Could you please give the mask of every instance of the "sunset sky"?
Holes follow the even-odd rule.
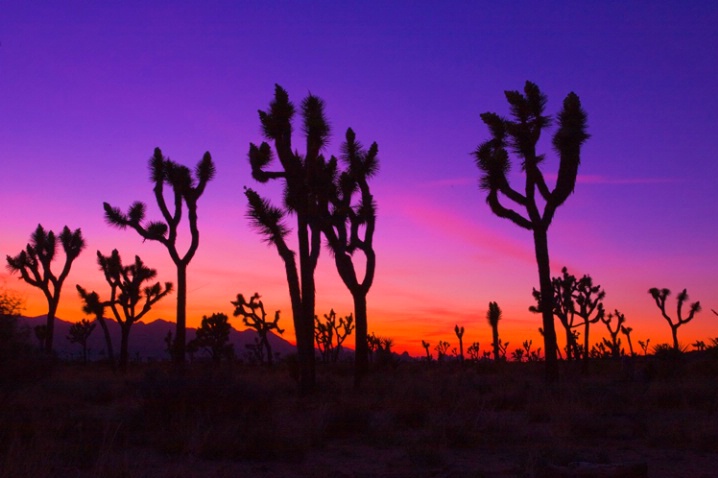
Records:
[[[275,82],[285,87],[296,106],[310,92],[325,99],[333,136],[324,154],[337,154],[347,126],[353,128],[362,144],[379,143],[381,170],[371,183],[378,207],[376,280],[369,294],[369,330],[394,339],[396,351],[421,354],[421,340],[456,342],[454,324],[466,327],[464,342],[490,347],[490,329],[485,318],[489,301],[497,301],[505,314],[499,330],[512,351],[525,338],[538,343],[540,318],[528,311],[538,279],[531,233],[493,215],[477,185],[479,173],[470,154],[489,134],[478,116],[486,111],[508,114],[503,90],[522,89],[526,79],[535,82],[549,97],[547,112],[555,115],[568,92],[578,93],[588,115],[590,139],[585,145],[575,193],[559,208],[548,234],[553,275],[566,265],[574,275],[590,274],[606,291],[605,308],[625,313],[635,341],[669,342],[670,330],[647,292],[650,287],[671,288],[670,309],[675,316],[675,296],[684,287],[705,309],[678,333],[684,344],[718,335],[718,270],[718,3],[705,1],[619,2],[425,2],[421,1],[141,2],[23,2],[10,0],[0,6],[0,256],[17,255],[39,223],[51,230],[82,228],[88,247],[75,263],[64,289],[58,317],[74,321],[83,317],[74,287],[78,283],[105,296],[109,290],[96,265],[96,250],[108,254],[116,247],[127,263],[137,254],[159,273],[160,281],[175,281],[173,264],[161,244],[142,241],[134,231],[110,228],[103,219],[103,200],[125,210],[135,199],[147,202],[149,219],[161,217],[151,194],[147,163],[156,145],[174,161],[193,167],[209,150],[218,172],[199,202],[200,248],[189,269],[188,306],[189,326],[215,311],[231,315],[235,294],[260,292],[269,310],[281,309],[287,338],[293,339],[288,293],[281,259],[248,224],[243,185],[277,198],[277,186],[260,185],[251,178],[247,157],[249,143],[263,141],[257,113],[271,101]],[[337,276],[331,257],[324,250],[317,271],[317,314],[352,312],[351,296]],[[0,287],[19,292],[26,300],[26,316],[46,313],[44,297],[1,268]],[[173,295],[157,305],[150,318],[175,319]],[[547,140],[545,172],[550,177],[557,165]],[[295,133],[294,145],[303,150],[303,140]],[[521,180],[518,164],[511,180]]]

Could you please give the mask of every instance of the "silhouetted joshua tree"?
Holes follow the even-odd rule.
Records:
[[[99,296],[96,292],[89,293],[79,285],[75,286],[83,302],[82,312],[94,315],[96,322],[100,324],[105,340],[107,350],[107,354],[110,365],[114,370],[115,364],[115,360],[111,337],[108,326],[105,320],[104,313],[105,309],[110,305],[107,301],[100,301]]]
[[[333,255],[338,273],[353,297],[356,328],[355,345],[355,386],[359,385],[368,368],[368,353],[366,338],[368,330],[366,297],[373,282],[376,266],[376,256],[373,247],[373,241],[376,219],[376,208],[367,180],[378,171],[378,147],[375,142],[366,151],[356,139],[354,131],[349,127],[346,133],[340,157],[347,169],[339,175],[336,170],[337,159],[332,157],[327,166],[324,177],[328,201],[320,201],[320,205],[324,206],[323,216],[323,231]],[[365,259],[363,279],[359,280],[354,259],[356,251],[361,251]],[[360,199],[353,199],[357,191]]]
[[[147,267],[137,255],[133,264],[124,266],[116,249],[108,256],[104,256],[97,250],[98,263],[110,288],[109,306],[121,330],[121,338],[119,362],[120,370],[125,371],[128,363],[128,346],[130,330],[132,326],[149,312],[152,306],[172,291],[173,287],[172,283],[166,282],[163,286],[158,282],[150,286],[144,286],[145,282],[150,281],[156,277],[156,270]]]
[[[65,254],[65,262],[59,275],[55,275],[51,269],[51,264],[55,257],[57,250],[57,244],[56,237],[53,231],[45,231],[42,225],[38,225],[25,249],[14,257],[6,256],[7,268],[11,273],[19,272],[23,280],[29,284],[42,290],[48,304],[47,317],[42,344],[46,353],[51,355],[52,349],[55,317],[60,298],[62,287],[70,271],[72,264],[86,246],[79,228],[74,231],[65,226],[59,236],[60,242]]]
[[[470,360],[474,362],[478,361],[480,357],[480,346],[479,342],[474,342],[468,347],[467,352]]]
[[[71,325],[68,333],[67,340],[71,343],[79,344],[82,348],[83,363],[87,363],[87,341],[97,325],[95,321],[91,322],[86,319],[82,319],[82,320]]]
[[[228,321],[227,315],[220,313],[215,313],[208,317],[203,315],[200,327],[197,328],[195,338],[188,343],[187,349],[198,350],[203,349],[208,352],[212,360],[215,364],[219,364],[222,359],[231,359],[234,354],[233,345],[229,341],[229,337],[231,326]]]
[[[335,312],[332,308],[329,314],[324,314],[324,322],[320,321],[315,315],[315,340],[321,356],[324,363],[336,363],[339,358],[343,344],[346,339],[354,330],[354,320],[351,314],[338,320]]]
[[[718,312],[716,310],[712,309],[710,310],[717,316],[718,316]]]
[[[324,102],[311,94],[303,100],[301,108],[306,146],[305,156],[292,148],[292,125],[295,109],[284,89],[276,84],[274,98],[267,111],[258,111],[265,137],[273,142],[282,169],[275,171],[266,171],[273,158],[271,146],[265,142],[258,146],[250,143],[249,158],[253,178],[262,183],[276,179],[284,181],[284,208],[277,208],[250,188],[244,189],[250,205],[248,215],[252,224],[265,237],[267,242],[275,246],[284,263],[292,307],[299,365],[299,384],[301,393],[308,393],[315,385],[314,325],[315,307],[315,286],[314,273],[320,252],[323,219],[321,213],[325,207],[322,202],[327,200],[326,162],[321,153],[329,137],[329,125],[324,114]],[[298,254],[291,250],[285,240],[290,231],[284,222],[287,215],[295,215],[298,247]],[[299,269],[296,262],[297,254],[299,258]]]
[[[482,143],[475,152],[477,166],[484,173],[479,186],[488,192],[487,201],[493,213],[533,232],[534,242],[540,282],[542,319],[544,333],[547,381],[558,380],[557,344],[553,316],[553,298],[547,237],[547,232],[557,208],[564,203],[574,189],[580,158],[581,145],[590,137],[586,132],[586,115],[576,94],[569,92],[558,115],[558,130],[554,135],[552,143],[560,158],[560,163],[555,188],[551,191],[539,167],[545,156],[535,151],[542,132],[551,122],[551,118],[543,114],[547,98],[534,83],[526,82],[523,95],[517,91],[506,91],[505,95],[510,107],[512,120],[506,119],[494,113],[484,113],[480,117],[490,130],[492,138]],[[519,157],[526,179],[523,193],[511,187],[507,177],[510,166],[508,148]],[[526,210],[526,216],[502,203],[503,197]],[[543,214],[539,209],[543,203]]]
[[[177,297],[176,330],[174,342],[174,361],[179,364],[185,362],[186,328],[187,269],[196,252],[199,244],[199,235],[197,209],[197,203],[204,191],[207,184],[215,175],[215,167],[210,154],[206,152],[195,168],[194,177],[188,168],[164,157],[160,148],[155,148],[154,153],[149,163],[155,198],[164,221],[145,222],[146,205],[141,202],[132,203],[126,214],[104,202],[105,218],[110,225],[123,229],[131,226],[143,239],[159,242],[166,248],[177,270]],[[177,249],[178,228],[183,215],[183,202],[186,206],[191,239],[184,255]],[[172,189],[172,195],[169,202],[165,199],[164,190],[166,184]]]
[[[621,326],[621,332],[626,336],[629,348],[630,354],[632,357],[636,355],[632,344],[632,340],[630,334],[631,334],[633,330],[631,327]]]
[[[465,331],[464,326],[460,327],[456,324],[454,330],[457,337],[459,341],[459,353],[458,357],[461,362],[465,361],[464,360],[463,338],[464,332]]]
[[[502,311],[496,302],[490,302],[487,314],[487,320],[492,329],[492,343],[494,354],[494,361],[498,362],[501,357],[501,342],[499,338],[498,324],[502,316]]]
[[[672,318],[667,315],[665,307],[667,298],[672,292],[668,289],[651,288],[648,292],[653,298],[661,312],[662,316],[668,323],[671,328],[673,343],[673,349],[680,352],[680,347],[678,342],[677,333],[679,327],[689,322],[694,318],[695,314],[701,311],[701,307],[700,302],[695,302],[690,305],[687,317],[683,317],[683,303],[688,300],[687,288],[677,295],[677,320],[675,323]]]
[[[256,292],[247,302],[242,294],[237,294],[237,300],[230,303],[236,307],[233,313],[234,317],[241,316],[244,324],[257,332],[258,336],[258,341],[257,346],[266,350],[268,366],[273,364],[273,357],[271,345],[268,339],[268,335],[270,331],[275,330],[279,335],[283,334],[284,330],[279,328],[278,323],[280,319],[280,310],[275,311],[274,321],[268,321],[266,317],[267,315],[260,295]]]
[[[430,351],[430,343],[423,340],[422,341],[422,346],[425,350],[426,356],[426,360],[429,364],[432,360],[432,355]]]
[[[610,336],[610,340],[604,338],[603,342],[607,348],[611,351],[611,357],[617,358],[621,356],[621,342],[618,336],[622,329],[625,321],[625,315],[621,313],[616,309],[613,314],[604,315],[601,320],[606,326]],[[615,317],[616,321],[615,330],[611,325]]]
[[[647,341],[643,341],[639,340],[638,343],[642,350],[644,356],[647,355],[648,347],[649,349],[650,339],[645,340]]]
[[[450,345],[448,342],[444,341],[439,341],[439,342],[435,348],[435,349],[437,353],[437,362],[442,363],[444,360],[448,352]]]

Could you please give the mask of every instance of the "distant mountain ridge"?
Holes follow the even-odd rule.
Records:
[[[165,360],[169,359],[166,349],[165,339],[168,332],[175,333],[175,323],[160,319],[148,323],[138,322],[132,326],[129,339],[129,356],[131,360]],[[58,356],[63,359],[79,358],[82,354],[81,345],[71,343],[66,339],[73,323],[55,318],[53,348]],[[247,349],[246,345],[253,345],[257,332],[250,329],[239,331],[232,327],[230,331],[229,340],[234,346],[235,355],[240,358],[245,357]],[[105,358],[107,354],[104,335],[99,323],[95,328],[88,341],[88,359],[97,360]],[[286,356],[296,352],[296,347],[278,335],[270,332],[268,338],[273,351],[280,356]],[[106,322],[112,339],[112,345],[116,358],[119,354],[120,338],[120,328],[116,321],[108,318]],[[47,315],[33,317],[19,316],[18,321],[19,327],[27,327],[32,330],[35,326],[46,324]],[[187,327],[187,334],[188,341],[195,337],[196,329]],[[207,354],[200,352],[195,357],[202,357]],[[29,336],[35,341],[34,331]]]

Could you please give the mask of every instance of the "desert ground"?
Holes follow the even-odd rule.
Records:
[[[125,376],[111,371],[107,365],[26,360],[3,372],[0,415],[0,476],[9,477],[271,477],[453,477],[646,476],[653,478],[718,476],[718,356],[712,351],[669,357],[654,356],[592,361],[589,375],[582,374],[578,363],[562,363],[560,383],[544,384],[542,362],[393,363],[375,366],[359,390],[354,390],[351,364],[318,367],[318,390],[307,396],[299,396],[289,365],[283,363],[271,368],[227,363],[217,367],[207,363],[192,365],[179,372],[166,363],[134,364]]]

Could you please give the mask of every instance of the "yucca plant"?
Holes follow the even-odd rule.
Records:
[[[494,357],[494,361],[498,362],[501,357],[501,342],[499,338],[498,325],[502,315],[502,311],[496,302],[490,302],[487,314],[487,320],[492,330],[492,342]]]
[[[151,180],[154,185],[154,195],[162,216],[162,221],[145,222],[146,206],[143,202],[134,202],[125,214],[118,208],[110,206],[107,202],[103,203],[107,223],[120,229],[133,228],[143,239],[159,242],[166,248],[177,270],[177,293],[176,330],[173,347],[173,358],[176,363],[183,363],[185,359],[186,331],[187,269],[189,264],[195,255],[199,245],[197,202],[205,190],[207,183],[212,180],[215,174],[215,167],[209,152],[206,152],[196,166],[193,175],[189,168],[179,164],[164,156],[160,148],[155,148],[154,153],[149,162]],[[177,241],[180,222],[183,216],[184,205],[186,205],[190,239],[189,246],[183,255],[178,249]],[[165,184],[172,189],[169,201],[165,198]]]
[[[306,148],[304,156],[292,147],[292,135],[295,107],[289,100],[288,93],[280,85],[275,85],[274,98],[266,111],[258,111],[264,137],[273,142],[280,167],[273,171],[267,170],[273,160],[272,148],[266,141],[258,145],[250,143],[249,158],[253,178],[262,184],[275,179],[283,182],[283,207],[276,207],[252,189],[246,187],[245,194],[249,203],[248,215],[250,222],[264,237],[266,242],[275,246],[284,263],[291,303],[297,348],[300,392],[307,393],[313,389],[316,381],[314,340],[315,284],[314,274],[321,248],[323,201],[327,201],[327,177],[333,177],[330,170],[336,170],[336,164],[329,165],[321,153],[329,138],[330,127],[324,113],[324,102],[316,96],[310,94],[302,102],[301,111]],[[291,231],[284,221],[290,214],[296,219],[296,228],[298,252],[291,250],[285,240]]]
[[[98,264],[110,288],[109,300],[107,301],[115,319],[120,327],[121,335],[119,366],[122,371],[126,370],[128,362],[128,352],[129,336],[132,325],[143,318],[151,309],[153,305],[172,291],[174,286],[169,281],[163,285],[159,282],[149,285],[144,284],[157,276],[157,271],[146,266],[139,256],[135,256],[134,263],[124,266],[116,248],[109,256],[104,256],[101,252],[97,251]]]
[[[667,297],[671,294],[670,290],[666,288],[662,289],[652,288],[647,292],[652,296],[662,315],[669,325],[671,329],[674,351],[680,351],[678,339],[678,329],[683,325],[688,323],[694,318],[695,314],[701,311],[701,307],[700,302],[695,302],[690,304],[688,314],[685,318],[683,315],[683,305],[688,299],[687,289],[685,289],[677,295],[677,317],[675,322],[666,312],[666,303]]]
[[[22,279],[29,284],[40,289],[45,296],[48,306],[47,317],[42,340],[42,346],[47,354],[52,354],[54,331],[54,322],[60,299],[62,287],[71,269],[72,264],[85,247],[85,241],[79,228],[74,231],[65,226],[59,236],[60,241],[65,255],[65,261],[61,271],[58,276],[52,271],[51,266],[56,256],[57,248],[57,239],[53,231],[47,231],[39,223],[36,229],[32,234],[30,242],[26,245],[25,249],[15,256],[6,256],[7,266],[11,273],[19,272]]]
[[[560,159],[560,163],[555,188],[550,188],[540,168],[545,156],[535,151],[542,132],[551,124],[551,117],[544,115],[547,99],[536,84],[526,81],[523,94],[517,91],[506,91],[505,95],[510,107],[511,120],[494,113],[483,113],[481,117],[491,133],[491,138],[480,144],[475,152],[476,164],[483,174],[480,181],[480,187],[487,192],[486,200],[495,215],[508,219],[520,227],[532,231],[538,268],[541,297],[540,307],[544,334],[546,365],[546,379],[553,382],[558,379],[557,343],[553,317],[553,299],[547,233],[557,208],[565,202],[574,189],[580,160],[581,145],[590,137],[586,132],[586,114],[582,107],[578,96],[574,93],[568,94],[558,115],[558,129],[554,135],[552,143]],[[525,176],[523,192],[510,186],[507,175],[510,169],[509,150],[517,156]],[[506,200],[526,212],[505,205]]]
[[[337,159],[332,157],[323,177],[325,184],[322,189],[327,196],[319,202],[323,209],[323,218],[322,229],[332,252],[337,270],[342,280],[352,295],[356,328],[355,341],[355,386],[359,385],[368,368],[368,353],[366,338],[368,330],[367,305],[367,295],[373,283],[376,267],[376,256],[373,246],[373,240],[376,223],[376,206],[367,181],[378,172],[378,146],[374,142],[367,151],[357,140],[354,132],[350,127],[346,132],[340,158],[345,167],[345,171],[340,173],[336,170]],[[358,265],[354,259],[358,251],[364,256],[364,272],[360,281],[357,269]]]

